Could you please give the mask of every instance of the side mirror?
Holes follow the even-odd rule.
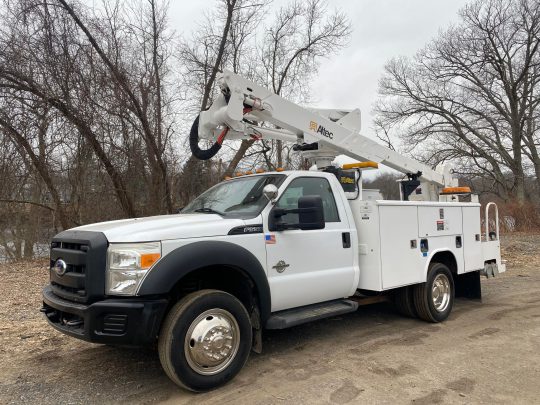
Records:
[[[325,227],[324,213],[322,199],[320,196],[303,196],[298,199],[298,208],[289,209],[275,208],[270,212],[269,221],[269,231],[283,231],[289,229],[314,230],[319,229],[324,229]],[[282,217],[288,214],[298,214],[298,223],[285,223],[282,221]]]
[[[273,184],[267,184],[263,189],[263,194],[267,199],[273,203],[274,203],[278,195],[278,187]]]
[[[324,229],[325,227],[324,212],[322,200],[321,196],[304,196],[299,198],[298,202],[299,226],[301,230],[309,230]]]

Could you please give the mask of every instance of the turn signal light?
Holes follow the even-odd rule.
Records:
[[[144,269],[150,268],[160,257],[160,253],[150,253],[146,254],[142,254],[140,258],[141,268]]]

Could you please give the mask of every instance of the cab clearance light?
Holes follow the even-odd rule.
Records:
[[[234,177],[239,177],[244,175],[244,174],[240,172],[236,172],[238,173],[235,173]]]
[[[285,169],[281,167],[277,167],[279,168],[276,168],[276,172],[283,172],[284,170]]]
[[[225,175],[224,180],[230,180],[233,178],[229,176],[226,176]]]
[[[243,174],[246,175],[251,175],[254,173],[251,171],[247,171]]]
[[[355,168],[362,169],[378,169],[378,163],[371,161],[368,161],[364,162],[360,162],[356,163],[344,164],[341,168],[345,170],[350,169],[357,169]]]
[[[263,169],[256,169],[256,173],[261,174],[259,173],[263,173],[266,171]]]
[[[469,194],[472,192],[471,191],[470,187],[463,186],[465,187],[448,187],[444,188],[440,191],[440,195],[457,194]]]

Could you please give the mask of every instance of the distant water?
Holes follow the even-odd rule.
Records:
[[[46,243],[39,242],[34,244],[33,251],[33,258],[43,258],[49,256],[49,245],[50,244]],[[6,253],[5,247],[0,246],[0,263],[6,263],[15,260]]]

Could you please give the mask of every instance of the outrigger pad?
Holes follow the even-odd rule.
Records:
[[[476,271],[467,273],[458,275],[454,279],[455,285],[456,297],[463,297],[473,299],[482,299],[481,290],[480,271]]]

